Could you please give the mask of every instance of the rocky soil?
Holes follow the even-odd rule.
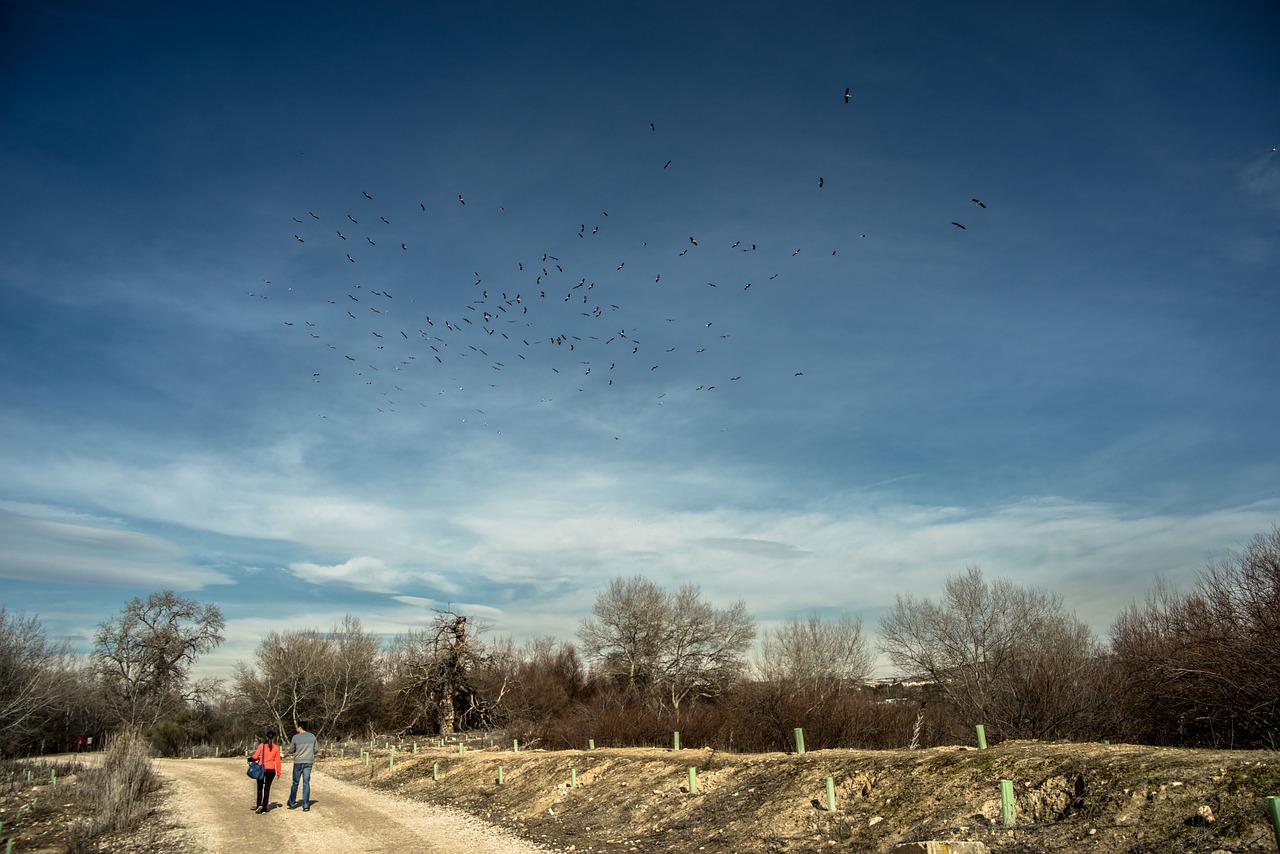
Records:
[[[1278,844],[1266,812],[1266,796],[1280,794],[1280,754],[1268,752],[1186,750],[1125,745],[1007,742],[986,750],[955,746],[915,751],[822,750],[802,754],[735,755],[702,750],[620,749],[573,751],[426,749],[401,744],[394,755],[381,743],[366,760],[354,753],[323,760],[328,774],[421,801],[456,806],[546,845],[572,852],[780,852],[825,851],[891,852],[900,843],[930,840],[982,842],[991,852],[1097,852],[1135,854],[1174,852],[1275,852]],[[1016,823],[1009,829],[1002,820],[1000,780],[1013,781]],[[826,778],[831,777],[835,809],[828,809]],[[694,769],[696,790],[691,793],[689,769]]]

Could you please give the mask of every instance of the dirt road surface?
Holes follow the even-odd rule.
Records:
[[[322,763],[314,770],[311,787],[313,804],[309,812],[286,809],[292,772],[286,761],[283,775],[272,784],[272,809],[262,816],[251,811],[255,795],[255,782],[246,776],[244,759],[156,760],[156,769],[174,785],[169,805],[175,818],[186,827],[192,840],[212,854],[250,850],[277,850],[363,854],[411,850],[428,853],[466,851],[476,854],[546,854],[547,850],[459,811],[415,802],[339,781],[324,774]]]

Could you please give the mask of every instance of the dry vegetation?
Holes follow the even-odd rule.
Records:
[[[15,851],[67,852],[71,854],[183,851],[178,835],[160,811],[162,782],[153,769],[149,742],[135,731],[126,729],[115,735],[103,753],[42,760],[6,761],[0,768],[0,820],[3,824],[0,845],[11,843]]]
[[[1115,854],[1275,851],[1276,840],[1266,815],[1266,795],[1280,793],[1280,759],[1275,752],[1199,750],[1122,745],[1048,743],[1017,741],[982,750],[952,746],[913,751],[823,750],[797,754],[733,754],[697,749],[602,749],[586,751],[438,750],[401,745],[391,769],[391,752],[380,744],[367,763],[358,755],[323,760],[324,772],[424,801],[458,806],[540,842],[573,852],[775,852],[831,850],[887,853],[898,843],[927,840],[978,840],[994,852],[1061,852],[1085,850]],[[1010,830],[1001,821],[1000,779],[1014,781],[1017,824]],[[833,777],[836,808],[828,811],[824,778]],[[688,768],[696,768],[697,793],[690,794]]]

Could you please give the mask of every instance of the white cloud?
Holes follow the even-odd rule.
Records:
[[[877,491],[854,490],[798,503],[782,498],[770,507],[757,496],[786,492],[737,472],[685,466],[668,479],[651,466],[646,478],[631,477],[624,465],[578,469],[550,454],[520,468],[498,453],[487,464],[510,471],[499,478],[476,456],[457,463],[475,471],[476,480],[445,492],[446,470],[371,485],[309,471],[306,455],[275,449],[232,463],[209,457],[185,457],[157,466],[66,460],[45,470],[45,484],[61,484],[107,515],[190,527],[192,542],[211,541],[222,565],[238,565],[235,548],[220,537],[271,539],[291,574],[339,596],[342,589],[392,594],[404,608],[436,608],[446,597],[492,609],[496,631],[527,637],[550,634],[569,640],[608,578],[641,574],[669,588],[692,581],[716,604],[741,599],[764,622],[827,608],[875,616],[901,593],[932,596],[946,577],[976,563],[988,574],[1056,591],[1098,631],[1104,631],[1122,608],[1163,575],[1176,585],[1187,583],[1206,560],[1270,527],[1280,515],[1280,501],[1189,514],[1153,513],[1122,505],[1037,496],[990,506],[941,506],[893,502]],[[44,519],[39,529],[28,521],[6,538],[0,573],[9,577],[89,580],[191,588],[229,580],[223,573],[197,566],[169,541],[109,527]],[[260,554],[244,564],[263,566]]]
[[[289,570],[298,577],[310,583],[343,585],[357,589],[378,592],[393,592],[411,584],[426,582],[438,587],[449,586],[443,578],[433,573],[408,570],[372,556],[358,556],[339,564],[325,565],[309,562],[298,562],[289,564]]]

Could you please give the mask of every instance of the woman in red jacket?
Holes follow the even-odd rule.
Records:
[[[268,734],[250,757],[250,761],[256,761],[262,764],[264,768],[264,775],[262,779],[257,781],[257,798],[254,811],[259,814],[265,814],[270,808],[270,790],[272,782],[276,776],[282,772],[282,760],[280,747],[275,743],[276,736],[273,732]]]

